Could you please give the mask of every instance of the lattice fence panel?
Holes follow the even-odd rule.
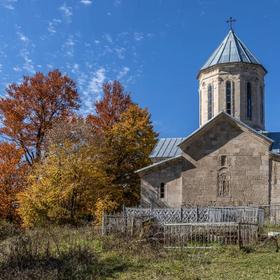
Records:
[[[157,219],[159,223],[170,223],[181,222],[185,223],[200,222],[237,222],[248,223],[263,224],[264,216],[264,210],[257,207],[194,207],[192,208],[125,208],[125,215],[128,217],[153,217]]]
[[[153,217],[155,217],[159,222],[160,223],[170,223],[181,222],[181,209],[171,208],[170,209],[166,208],[164,209],[153,209],[152,213],[151,213]]]
[[[198,222],[208,222],[209,220],[209,208],[198,208]]]
[[[180,222],[186,223],[197,222],[198,216],[197,208],[182,208],[182,221]]]
[[[149,217],[152,216],[152,209],[150,208],[125,208],[126,216],[142,217],[145,216]]]

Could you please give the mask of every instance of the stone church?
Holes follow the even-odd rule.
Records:
[[[154,163],[137,171],[141,179],[141,206],[146,207],[172,207],[195,206],[208,206],[268,205],[280,203],[280,133],[265,131],[265,112],[264,108],[265,96],[265,87],[264,78],[267,72],[265,68],[237,36],[231,28],[228,34],[200,70],[197,77],[199,82],[199,97],[200,127],[189,136],[181,138],[165,138],[159,139],[150,156]]]

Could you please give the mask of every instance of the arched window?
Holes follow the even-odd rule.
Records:
[[[260,90],[260,118],[262,125],[264,122],[264,95],[263,88],[261,85]]]
[[[165,185],[166,184],[162,183],[160,185],[159,195],[161,199],[165,198]]]
[[[210,120],[213,116],[213,90],[212,85],[208,85],[208,120]]]
[[[252,95],[251,84],[249,81],[247,84],[247,118],[248,120],[252,120]]]
[[[226,155],[222,155],[220,158],[220,164],[222,167],[226,166],[227,159]]]
[[[232,111],[232,85],[231,81],[226,81],[226,112],[231,115]]]

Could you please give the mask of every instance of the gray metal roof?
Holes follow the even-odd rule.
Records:
[[[183,158],[183,156],[182,155],[178,155],[176,156],[162,160],[158,162],[152,164],[143,168],[139,169],[134,172],[139,173],[140,173],[146,170],[148,170],[154,167],[156,167],[168,162],[168,163],[172,161],[177,160],[181,158]]]
[[[178,144],[182,142],[185,138],[160,138],[150,155],[151,158],[169,158],[177,156],[181,154],[182,152],[181,150],[178,146]]]
[[[202,70],[215,65],[218,64],[234,62],[241,62],[257,64],[261,65],[261,64],[252,53],[245,45],[236,35],[233,30],[232,31],[231,29],[225,38],[219,46],[214,52],[203,66],[201,69]]]
[[[272,145],[271,151],[274,153],[278,153],[279,155],[280,151],[280,132],[263,132],[263,134],[264,134],[268,137],[274,141]]]
[[[160,138],[150,155],[151,158],[170,158],[178,156],[182,154],[182,150],[177,146],[187,138],[185,137],[181,137],[179,138]],[[280,154],[280,132],[262,132],[261,134],[273,140],[271,151],[274,153],[276,153]]]

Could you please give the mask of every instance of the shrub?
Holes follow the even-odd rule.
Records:
[[[95,216],[96,218],[96,223],[100,225],[102,221],[103,212],[104,213],[109,213],[117,210],[119,206],[119,202],[118,204],[111,196],[107,195],[102,198],[98,198],[96,204]]]
[[[9,237],[12,237],[20,233],[20,229],[19,226],[9,222],[2,220],[0,220],[0,241],[1,241]]]

